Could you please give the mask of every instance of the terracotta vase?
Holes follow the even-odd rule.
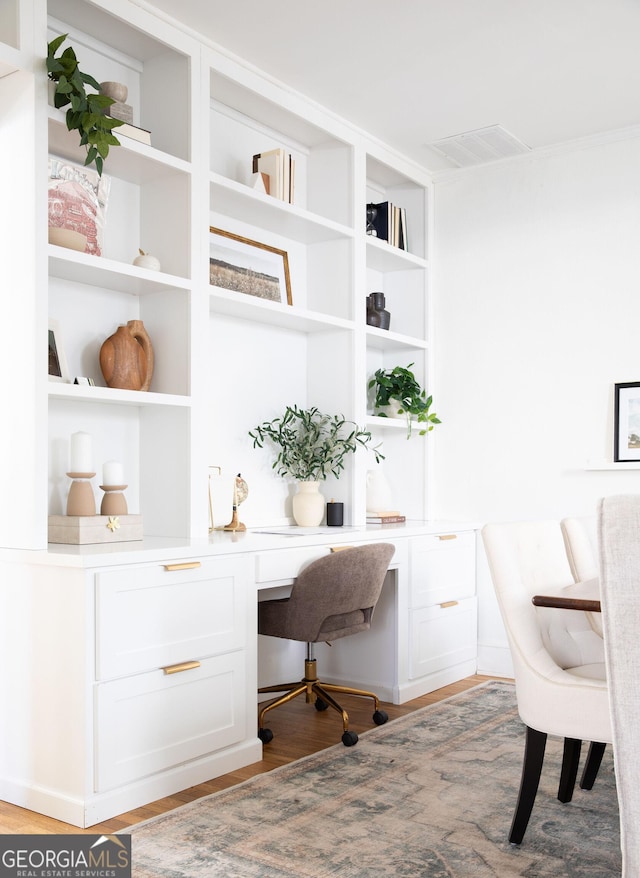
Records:
[[[104,341],[100,351],[100,366],[107,385],[112,388],[147,391],[149,389],[153,372],[154,356],[151,341],[141,320],[131,320],[125,325],[120,325],[114,334]]]

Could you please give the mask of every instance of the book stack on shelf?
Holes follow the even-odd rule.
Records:
[[[254,155],[253,159],[252,170],[254,174],[260,173],[264,182],[266,193],[274,197],[289,203],[294,204],[295,161],[290,154],[280,147],[272,150]]]
[[[107,81],[100,84],[101,92],[111,98],[114,102],[105,109],[106,114],[123,123],[112,130],[116,138],[120,135],[151,145],[151,135],[149,131],[133,124],[133,107],[126,102],[128,95],[128,89],[123,83]]]
[[[368,524],[393,524],[404,523],[406,520],[406,516],[395,510],[383,510],[379,511],[367,512],[366,520]]]
[[[123,124],[113,129],[113,132],[116,137],[120,137],[122,135],[128,138],[133,139],[151,146],[151,135],[150,131],[139,127],[129,123],[123,123]]]
[[[407,232],[406,209],[394,205],[388,201],[378,203],[367,203],[367,234],[385,241],[394,246],[406,251],[408,250],[408,237]]]

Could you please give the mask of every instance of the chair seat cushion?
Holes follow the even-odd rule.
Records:
[[[595,662],[597,663],[587,664],[565,669],[568,673],[581,678],[590,678],[605,681],[606,679],[606,668],[604,662]]]

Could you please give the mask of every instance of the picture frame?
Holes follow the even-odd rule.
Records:
[[[614,420],[614,462],[623,462],[640,461],[640,382],[615,383]]]
[[[49,381],[68,383],[70,379],[61,334],[59,321],[50,318],[48,324],[48,373]]]
[[[270,301],[292,305],[292,295],[287,251],[214,227],[210,227],[210,285]]]

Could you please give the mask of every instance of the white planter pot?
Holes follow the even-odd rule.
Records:
[[[407,417],[406,412],[398,412],[402,405],[401,401],[392,399],[388,405],[376,407],[376,414],[384,415],[389,418],[406,419]]]
[[[298,493],[293,496],[292,503],[293,516],[297,525],[303,527],[314,527],[319,525],[322,521],[324,515],[325,505],[325,500],[323,495],[319,491],[320,481],[307,481],[305,482],[298,482]]]

